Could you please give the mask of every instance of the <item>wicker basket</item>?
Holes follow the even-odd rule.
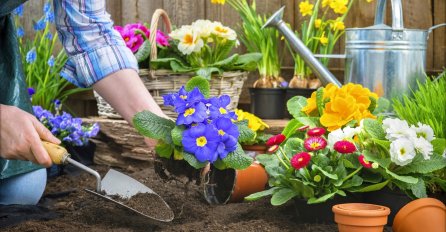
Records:
[[[177,92],[181,87],[186,84],[189,79],[196,75],[193,73],[175,73],[170,70],[157,70],[141,69],[139,74],[146,87],[157,103],[166,115],[173,118],[177,118],[177,113],[175,113],[172,107],[167,107],[163,105],[163,100],[162,96],[165,94]],[[210,82],[210,95],[213,96],[228,95],[231,99],[231,103],[227,108],[230,110],[234,110],[237,106],[243,85],[248,76],[248,72],[238,71],[232,72],[225,72],[221,75],[213,75]],[[156,33],[158,26],[158,21],[162,18],[168,33],[171,33],[171,25],[170,20],[166,12],[161,9],[157,9],[152,17],[150,29],[150,35],[149,39],[152,47],[151,50],[150,59],[153,60],[157,58],[156,37]],[[98,110],[98,115],[110,118],[121,118],[106,101],[95,92],[94,94],[97,100]]]

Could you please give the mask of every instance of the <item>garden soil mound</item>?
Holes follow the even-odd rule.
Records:
[[[155,223],[143,216],[84,191],[85,187],[91,189],[95,187],[95,178],[88,174],[80,172],[62,175],[49,181],[44,197],[38,205],[53,213],[50,217],[31,217],[24,215],[21,222],[6,227],[8,220],[7,216],[0,219],[0,231],[59,231],[102,231],[106,232],[119,231],[262,231],[305,231],[324,232],[337,231],[337,227],[333,225],[304,225],[296,223],[294,207],[292,201],[280,207],[272,207],[267,199],[257,201],[222,205],[210,205],[205,202],[199,187],[193,184],[186,185],[182,181],[175,180],[164,182],[155,173],[152,166],[148,162],[128,164],[127,168],[116,169],[127,174],[151,188],[161,196],[172,209],[176,217],[171,223]],[[104,175],[110,167],[96,165],[92,167]]]

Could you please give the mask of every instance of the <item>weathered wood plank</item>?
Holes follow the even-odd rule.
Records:
[[[126,1],[122,1],[121,10],[122,14],[121,15],[121,24],[124,25],[129,23],[133,23],[137,22],[138,17],[137,0],[130,0]]]
[[[122,25],[122,15],[121,0],[107,0],[106,3],[106,9],[109,14],[114,22],[114,25]]]
[[[433,39],[434,45],[434,49],[433,62],[434,60],[433,68],[439,71],[446,68],[446,27],[441,27],[443,28],[436,29],[430,37],[431,41]],[[446,0],[434,0],[433,10],[434,10],[433,17],[435,25],[443,23],[446,23]]]
[[[205,16],[205,2],[206,0],[163,0],[164,9],[166,10],[172,20],[172,24],[179,26],[191,23],[197,19],[204,18]]]

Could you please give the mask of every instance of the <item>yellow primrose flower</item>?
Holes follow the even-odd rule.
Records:
[[[333,30],[337,30],[341,31],[345,29],[345,26],[343,22],[341,21],[336,21],[331,25],[333,29]]]
[[[328,43],[328,38],[323,35],[319,38],[320,43],[324,45],[327,45]]]
[[[310,3],[307,1],[303,2],[302,1],[299,5],[299,9],[302,15],[302,16],[311,15],[312,15],[312,12],[314,5]]]
[[[224,5],[225,4],[225,0],[211,0],[211,3],[215,4],[219,4]]]
[[[316,19],[315,22],[315,28],[320,28],[322,24],[322,20],[320,19]]]
[[[216,35],[222,38],[227,39],[232,41],[237,39],[237,35],[235,31],[228,27],[224,26],[220,23],[218,22],[214,22],[212,30],[212,34]]]
[[[322,3],[322,7],[325,7],[330,5],[333,1],[334,0],[323,0]]]
[[[236,109],[235,112],[237,116],[237,120],[239,121],[248,120],[248,127],[252,130],[256,132],[256,131],[263,130],[267,128],[269,128],[269,126],[259,118],[253,114],[247,112],[241,111],[243,110]]]

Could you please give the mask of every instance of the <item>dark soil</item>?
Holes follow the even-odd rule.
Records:
[[[150,193],[140,193],[135,195],[128,199],[124,199],[119,196],[110,196],[115,200],[139,212],[140,213],[152,218],[163,221],[169,221],[174,217],[173,212],[165,202],[158,195]]]
[[[116,204],[88,193],[83,188],[94,189],[95,179],[91,175],[81,172],[57,177],[49,181],[44,197],[38,205],[45,208],[58,216],[44,217],[23,217],[23,221],[13,226],[2,227],[2,218],[0,218],[0,231],[55,231],[59,232],[66,231],[102,231],[107,232],[124,231],[293,231],[324,232],[337,231],[337,225],[298,224],[293,201],[279,207],[270,206],[269,199],[264,199],[254,202],[248,202],[223,205],[209,205],[204,199],[201,188],[188,182],[187,178],[172,180],[165,182],[156,174],[153,167],[150,163],[134,162],[129,161],[116,170],[127,174],[151,188],[164,199],[174,212],[175,218],[171,223],[157,223],[143,216]],[[91,167],[97,170],[103,176],[110,167],[96,165]],[[145,200],[141,205],[148,205],[149,200]]]

